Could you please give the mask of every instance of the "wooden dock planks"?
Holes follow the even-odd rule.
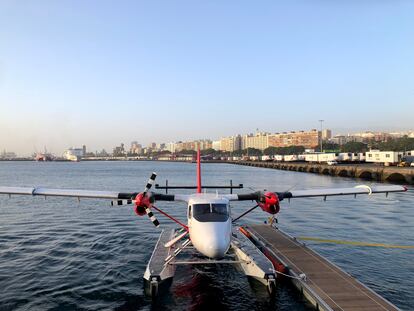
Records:
[[[250,225],[246,227],[251,234],[257,238],[281,261],[289,267],[290,271],[297,275],[304,273],[306,276],[306,281],[300,281],[313,291],[331,310],[348,311],[400,310],[393,305],[348,274],[321,256],[279,230],[267,225]]]

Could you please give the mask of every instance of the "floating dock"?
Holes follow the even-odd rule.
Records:
[[[383,310],[399,310],[398,308],[383,298],[341,269],[317,253],[280,230],[269,225],[247,225],[240,229],[276,264],[285,266],[285,273],[290,275],[294,284],[308,300],[318,310],[364,311]]]

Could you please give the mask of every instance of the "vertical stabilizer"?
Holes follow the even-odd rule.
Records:
[[[201,181],[201,161],[200,150],[198,147],[197,156],[197,193],[201,193],[202,192]]]

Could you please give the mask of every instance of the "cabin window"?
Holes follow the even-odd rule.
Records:
[[[224,222],[228,220],[229,216],[228,211],[227,204],[224,204],[215,203],[211,204],[194,204],[193,207],[193,215],[196,220],[202,222]]]

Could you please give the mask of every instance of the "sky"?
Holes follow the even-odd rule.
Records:
[[[320,128],[319,118],[325,120],[323,126],[338,134],[366,130],[385,130],[390,131],[414,129],[414,1],[363,0],[332,1],[322,0],[252,1],[75,1],[27,1],[1,0],[0,5],[0,149],[27,155],[45,147],[59,155],[67,148],[85,146],[92,151],[112,148],[122,142],[129,146],[132,140],[143,143],[212,138],[262,131],[274,132]]]

